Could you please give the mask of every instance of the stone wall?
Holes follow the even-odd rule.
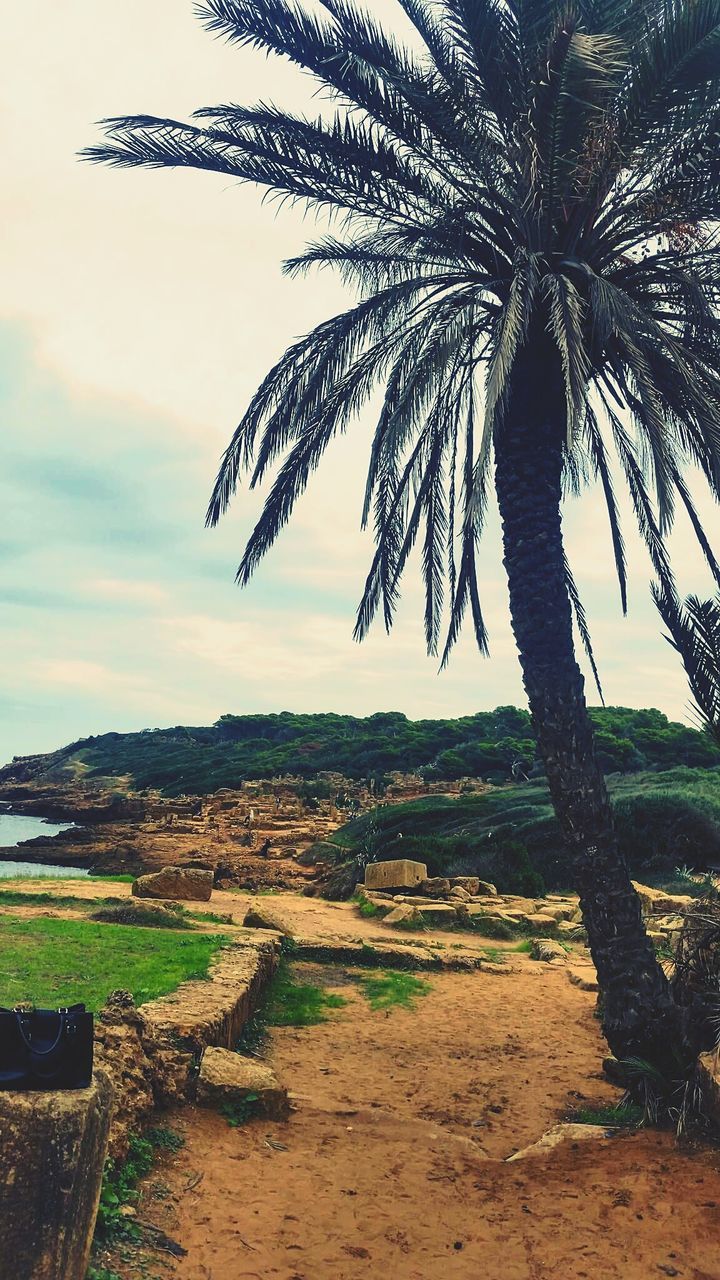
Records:
[[[113,993],[97,1019],[95,1045],[96,1065],[109,1074],[115,1091],[109,1150],[112,1159],[122,1158],[126,1153],[129,1134],[150,1117],[154,1110],[181,1104],[192,1098],[199,1061],[206,1046],[233,1048],[244,1026],[261,1002],[262,992],[276,969],[280,952],[279,939],[254,938],[234,943],[222,949],[211,966],[208,980],[185,982],[171,994],[136,1008],[126,992]]]

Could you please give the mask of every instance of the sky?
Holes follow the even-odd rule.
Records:
[[[491,632],[491,659],[481,659],[468,634],[443,674],[424,649],[418,576],[407,579],[398,621],[389,638],[379,627],[360,647],[352,640],[353,619],[373,547],[359,526],[363,470],[372,423],[366,416],[334,445],[284,534],[246,591],[234,586],[234,572],[260,504],[257,495],[241,493],[218,530],[204,530],[204,512],[220,455],[258,381],[291,341],[351,301],[327,273],[298,282],[283,278],[280,265],[314,233],[312,222],[262,202],[259,192],[201,172],[110,171],[79,163],[76,152],[99,138],[94,122],[106,116],[139,112],[182,118],[210,102],[272,100],[296,109],[309,102],[307,83],[291,68],[210,37],[194,17],[191,0],[28,0],[4,7],[0,60],[0,152],[3,176],[3,230],[0,239],[0,758],[48,750],[85,735],[185,723],[210,723],[227,711],[337,711],[362,715],[395,708],[415,718],[463,714],[525,700],[509,622],[497,522],[493,516],[480,559],[480,587]],[[622,619],[600,498],[591,491],[565,513],[570,558],[587,608],[608,703],[659,707],[674,718],[689,719],[685,678],[649,600],[650,567],[635,537],[630,538],[631,611]],[[709,592],[710,584],[687,528],[680,523],[673,543],[681,590]],[[373,8],[394,21],[394,0],[375,0]],[[711,534],[718,514],[701,502]]]

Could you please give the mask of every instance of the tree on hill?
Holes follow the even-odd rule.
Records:
[[[390,628],[407,559],[418,542],[426,593],[425,623],[428,648],[446,660],[468,613],[481,651],[488,645],[477,580],[477,550],[492,485],[500,508],[512,619],[534,728],[574,873],[603,996],[603,1030],[618,1057],[640,1056],[667,1073],[691,1064],[706,1032],[696,1011],[679,1008],[644,930],[639,903],[619,849],[574,647],[573,620],[589,648],[585,618],[566,555],[561,523],[562,499],[595,481],[604,495],[623,608],[626,600],[625,551],[615,492],[617,474],[624,478],[657,578],[673,584],[666,540],[679,499],[718,578],[719,571],[683,477],[689,461],[701,469],[716,499],[720,488],[720,406],[717,221],[720,210],[720,0],[476,0],[397,0],[413,31],[406,45],[354,0],[204,0],[198,7],[210,30],[231,41],[283,57],[307,71],[324,94],[312,117],[268,105],[221,105],[202,109],[191,124],[139,115],[106,121],[107,142],[88,151],[90,159],[119,166],[189,167],[221,172],[335,217],[336,234],[325,234],[286,266],[291,275],[330,266],[359,291],[358,303],[293,344],[260,384],[224,456],[208,512],[209,524],[220,519],[244,474],[254,486],[274,472],[272,487],[237,574],[245,585],[286,522],[331,439],[350,425],[376,386],[385,391],[371,452],[363,519],[374,523],[377,548],[358,613],[357,635],[362,638],[378,612]]]

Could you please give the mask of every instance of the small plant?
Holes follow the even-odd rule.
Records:
[[[506,963],[507,957],[506,953],[496,948],[484,948],[481,954],[482,958],[493,963],[501,964]]]
[[[138,1196],[136,1189],[138,1183],[149,1171],[152,1166],[154,1155],[153,1145],[148,1139],[137,1134],[130,1137],[127,1159],[123,1162],[108,1162],[102,1184],[95,1235],[105,1242],[117,1238],[138,1239],[138,1227],[123,1214],[123,1208],[137,1200]]]
[[[357,895],[356,902],[359,913],[363,918],[374,918],[381,914],[380,909],[377,905],[373,903],[363,895]]]
[[[166,1126],[155,1126],[146,1131],[146,1137],[155,1150],[175,1154],[185,1146],[185,1139],[175,1131]]]
[[[117,1272],[109,1270],[103,1267],[90,1266],[86,1274],[86,1280],[122,1280]]]
[[[360,984],[373,1011],[388,1010],[394,1007],[413,1009],[417,998],[428,995],[432,988],[429,983],[406,972],[386,971],[382,973],[361,977]]]
[[[258,1094],[249,1092],[240,1100],[223,1103],[220,1108],[220,1113],[227,1121],[230,1128],[238,1128],[243,1126],[257,1114],[259,1098]]]

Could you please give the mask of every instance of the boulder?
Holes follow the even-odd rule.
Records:
[[[476,892],[478,896],[498,896],[498,892],[497,888],[493,883],[482,880],[478,880],[478,888]]]
[[[423,879],[419,886],[419,893],[431,899],[448,899],[451,887],[449,879],[444,877],[432,877]]]
[[[213,886],[213,871],[190,868],[166,867],[159,871],[139,876],[132,884],[132,895],[137,897],[181,901],[208,901],[211,897]]]
[[[427,878],[427,868],[425,864],[406,859],[396,859],[387,861],[368,864],[365,870],[365,890],[378,890],[414,888]]]
[[[245,927],[275,930],[287,937],[294,937],[294,928],[291,922],[284,912],[272,904],[256,900],[251,902],[243,923]]]
[[[450,901],[453,902],[467,903],[471,902],[471,895],[466,890],[459,886],[453,886],[450,891]]]
[[[550,939],[542,938],[534,938],[531,943],[531,955],[533,959],[547,963],[558,962],[563,964],[567,964],[567,954],[562,946],[557,942]]]
[[[479,891],[480,882],[478,878],[473,876],[462,876],[458,877],[450,877],[451,889],[461,888],[471,896],[477,895]]]
[[[653,888],[633,881],[633,886],[640,897],[643,914],[646,917],[653,915],[684,914],[694,905],[695,899],[687,895],[672,895],[663,890]]]
[[[520,916],[522,922],[530,926],[533,932],[539,935],[546,936],[554,933],[557,928],[557,921],[551,916],[541,912],[534,913],[525,913]]]
[[[85,1276],[88,1265],[106,1155],[112,1103],[112,1088],[106,1073],[96,1071],[90,1088],[70,1091],[0,1092],[0,1204],[0,1275],[13,1280],[78,1280]]]
[[[197,1102],[203,1105],[246,1104],[255,1113],[274,1119],[286,1119],[289,1113],[288,1091],[280,1085],[272,1070],[265,1064],[227,1049],[209,1046],[204,1052],[197,1081]]]
[[[384,917],[383,924],[392,926],[405,925],[410,925],[418,927],[422,926],[422,919],[415,907],[405,904],[400,904]]]

